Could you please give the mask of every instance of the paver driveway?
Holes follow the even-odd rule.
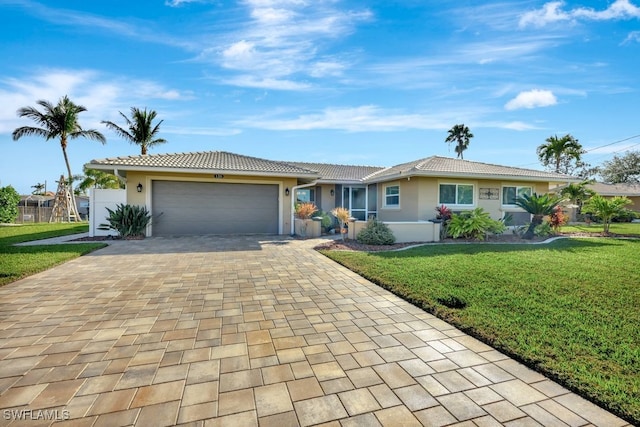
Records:
[[[312,242],[286,239],[199,237],[122,242],[0,289],[0,424],[22,425],[51,424],[47,418],[69,418],[62,425],[96,426],[189,424],[211,426],[304,426],[325,423],[336,426],[417,425],[594,425],[617,426],[626,423],[443,322],[405,302],[311,250]]]

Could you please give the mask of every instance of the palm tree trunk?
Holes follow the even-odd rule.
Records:
[[[73,178],[67,153],[66,150],[66,139],[62,139],[61,142],[62,149],[65,162],[68,174],[68,180],[71,191],[73,187],[73,181],[72,183]]]
[[[535,228],[543,222],[543,216],[535,215],[534,215],[530,224],[527,230],[523,236],[523,239],[527,239],[530,240],[534,238],[535,234]]]

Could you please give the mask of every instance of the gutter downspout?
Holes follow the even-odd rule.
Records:
[[[318,179],[313,182],[308,184],[293,186],[291,190],[291,204],[290,208],[291,208],[290,230],[290,234],[292,237],[295,233],[294,223],[295,219],[295,196],[297,189],[310,187],[318,185]]]

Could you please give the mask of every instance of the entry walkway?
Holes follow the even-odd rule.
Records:
[[[285,239],[198,237],[119,242],[50,270],[0,288],[0,407],[3,425],[49,425],[53,417],[70,426],[166,425],[221,426],[306,426],[326,423],[332,426],[441,426],[448,425],[471,426],[624,426],[625,422],[454,328],[316,253],[312,248],[314,242]]]

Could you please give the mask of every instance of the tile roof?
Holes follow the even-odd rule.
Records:
[[[288,162],[289,164],[297,166],[301,168],[316,171],[321,175],[320,181],[327,182],[345,182],[347,181],[360,182],[368,176],[385,168],[382,167],[372,166],[345,165],[320,163],[298,162]]]
[[[130,156],[92,160],[89,167],[106,166],[127,170],[145,170],[200,171],[229,173],[234,172],[247,174],[302,177],[328,183],[353,182],[377,182],[412,176],[430,176],[451,177],[520,179],[530,181],[578,182],[577,178],[549,172],[490,164],[437,156],[433,156],[389,167],[343,165],[322,163],[274,161],[221,151],[163,154]]]
[[[633,196],[635,197],[640,196],[640,184],[636,183],[628,183],[608,184],[596,182],[598,183],[588,184],[587,187],[591,189],[597,193],[604,196],[626,196],[628,197]]]
[[[574,177],[560,174],[536,170],[489,164],[445,157],[433,156],[398,165],[382,170],[367,178],[368,181],[382,181],[390,178],[420,175],[427,176],[460,177],[501,177],[513,179],[518,179],[516,178],[552,181],[577,181]]]
[[[299,176],[318,177],[317,172],[287,163],[247,156],[221,151],[143,155],[91,160],[90,165],[112,166],[127,169],[138,169],[205,170],[227,172],[259,173],[268,174],[279,174]]]

